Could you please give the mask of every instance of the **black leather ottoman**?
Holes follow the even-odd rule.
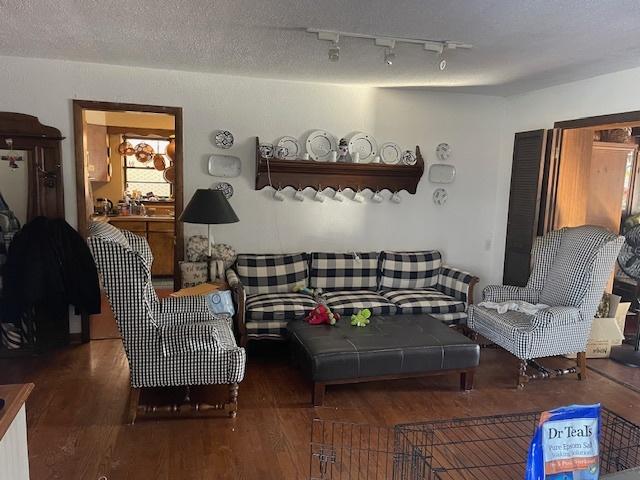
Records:
[[[452,373],[461,374],[461,389],[469,390],[473,388],[473,377],[479,362],[479,346],[471,340],[429,315],[383,315],[373,317],[368,327],[352,327],[345,318],[334,326],[322,325],[310,325],[302,320],[291,321],[288,326],[293,357],[310,376],[314,384],[313,405],[322,405],[326,385],[351,383]]]

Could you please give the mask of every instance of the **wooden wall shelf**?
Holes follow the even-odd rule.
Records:
[[[259,148],[260,139],[256,138],[256,178],[255,189],[259,190],[270,185],[269,172],[271,177],[271,186],[283,189],[288,186],[298,189],[309,187],[317,189],[322,188],[365,190],[367,188],[377,192],[386,189],[392,192],[404,190],[412,194],[416,193],[418,184],[424,172],[424,162],[418,146],[416,146],[416,152],[417,161],[415,165],[391,165],[380,163],[344,163],[318,162],[311,160],[289,160],[267,159],[261,156]]]

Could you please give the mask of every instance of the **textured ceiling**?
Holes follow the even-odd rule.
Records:
[[[148,0],[135,2],[120,0],[0,0],[0,55],[50,58],[307,81],[384,86],[452,87],[464,90],[506,95],[614,71],[640,66],[640,0],[313,0]],[[331,64],[327,59],[328,44],[305,32],[306,26],[381,35],[454,40],[474,44],[474,50],[450,52],[448,69],[443,73],[437,70],[437,56],[424,51],[417,45],[401,45],[396,48],[397,58],[392,67],[383,64],[383,49],[366,40],[348,39],[342,42],[340,62]]]

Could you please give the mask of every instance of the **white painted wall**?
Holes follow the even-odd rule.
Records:
[[[448,262],[479,275],[484,283],[491,280],[496,243],[492,221],[495,217],[501,135],[506,105],[503,98],[473,95],[310,84],[47,60],[2,57],[0,89],[8,93],[0,98],[0,109],[37,115],[42,123],[58,127],[67,138],[63,143],[65,202],[69,223],[76,224],[75,183],[71,99],[83,99],[178,106],[184,108],[185,164],[185,202],[196,188],[208,187],[221,180],[206,174],[207,155],[217,151],[210,141],[215,129],[225,128],[235,133],[236,145],[228,153],[241,157],[243,170],[241,178],[230,180],[236,190],[231,202],[241,221],[237,224],[214,227],[216,240],[234,245],[239,251],[280,252],[309,250],[342,251],[359,250],[441,248]],[[303,136],[303,132],[320,127],[341,136],[355,129],[373,133],[379,143],[394,140],[408,149],[420,145],[428,163],[435,161],[435,146],[445,140],[454,148],[452,162],[457,168],[457,180],[449,187],[450,201],[443,207],[436,207],[430,199],[435,185],[428,184],[426,171],[415,196],[402,192],[403,202],[399,205],[386,201],[381,204],[327,201],[322,204],[309,200],[302,203],[291,200],[275,202],[269,189],[257,192],[253,188],[255,171],[254,138],[258,134],[262,141],[273,141],[283,135]],[[187,226],[185,234],[204,233],[204,227]]]
[[[489,276],[501,279],[503,260],[513,147],[513,139],[516,132],[546,128],[553,128],[554,122],[592,116],[640,110],[640,97],[636,93],[640,80],[640,67],[629,70],[613,73],[506,98],[506,118],[500,164],[498,168],[498,187],[495,214],[495,237],[497,241],[494,251],[496,270]]]

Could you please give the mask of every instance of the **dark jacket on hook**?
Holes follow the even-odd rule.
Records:
[[[25,225],[14,238],[9,249],[3,273],[4,290],[3,295],[3,317],[5,321],[16,322],[30,309],[34,306],[47,309],[58,310],[73,305],[80,311],[90,314],[100,313],[100,293],[97,270],[93,258],[85,241],[65,220],[37,217]]]

